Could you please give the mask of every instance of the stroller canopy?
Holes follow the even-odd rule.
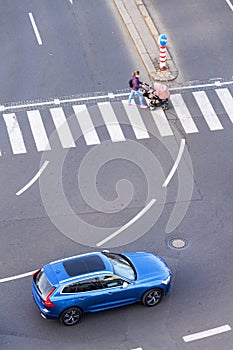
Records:
[[[170,97],[170,93],[166,85],[164,85],[156,82],[152,85],[154,86],[155,94],[161,99],[168,99]]]

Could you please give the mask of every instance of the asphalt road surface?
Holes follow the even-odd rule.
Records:
[[[0,71],[2,83],[0,90],[1,102],[9,102],[81,94],[99,91],[127,88],[129,78],[133,70],[141,67],[141,73],[145,72],[133,45],[113,4],[107,0],[89,1],[74,1],[73,6],[69,0],[35,1],[26,1],[17,4],[7,0],[1,6],[1,64]],[[33,16],[33,22],[29,15]]]
[[[232,347],[232,180],[232,82],[221,86],[216,85],[173,89],[169,109],[165,114],[159,110],[155,113],[132,106],[134,113],[121,101],[127,99],[126,78],[140,61],[115,9],[108,1],[99,1],[97,6],[85,1],[73,2],[67,1],[23,3],[16,6],[7,1],[0,7],[6,30],[1,31],[3,63],[1,71],[6,88],[1,87],[1,101],[9,107],[1,112],[0,129],[1,214],[0,277],[1,302],[0,343],[3,349],[56,349],[124,350],[225,349]],[[15,279],[11,277],[33,271],[50,261],[104,247],[113,247],[120,252],[138,250],[151,251],[164,257],[173,271],[173,284],[171,292],[157,307],[149,309],[139,304],[104,312],[86,315],[78,327],[65,328],[55,321],[42,320],[31,297],[31,280],[29,276]],[[215,69],[208,74],[205,70],[196,72],[187,64],[186,69],[177,56],[180,71],[186,79],[204,80],[214,76]],[[141,216],[104,245],[96,245],[138,216]],[[38,43],[28,13],[33,13],[43,44]],[[62,97],[70,95],[65,103],[50,102],[46,105],[46,98]],[[170,245],[175,238],[185,241],[184,249],[176,249]],[[206,332],[204,337],[186,343],[187,337],[199,332]],[[209,336],[208,330],[223,327],[218,335]],[[221,73],[221,77],[230,77],[230,68],[226,65],[226,74]],[[12,102],[31,100],[32,104],[22,102],[16,107]],[[87,80],[80,79],[80,84],[76,85],[76,76]],[[168,178],[174,165],[176,172]],[[168,33],[168,24],[162,28]],[[173,48],[178,51],[179,43]],[[140,68],[144,77],[147,73]],[[165,15],[159,18],[165,22]],[[58,122],[64,119],[62,126]]]
[[[172,1],[172,5],[169,1],[157,0],[143,0],[154,21],[160,33],[165,33],[169,39],[167,44],[179,70],[178,81],[208,80],[212,78],[217,78],[230,79],[232,76],[233,36],[232,38],[233,24],[232,18],[233,16],[233,10],[232,1],[228,0],[205,0],[204,2],[200,0],[194,1],[176,0]]]
[[[113,241],[113,245],[130,242],[119,247],[118,251],[131,250],[148,250],[162,255],[170,265],[174,274],[172,291],[157,308],[148,310],[139,305],[86,316],[83,322],[73,331],[62,328],[58,323],[41,319],[31,297],[29,277],[1,283],[3,299],[1,310],[5,320],[1,323],[3,343],[6,349],[14,347],[16,341],[23,348],[30,348],[32,343],[47,349],[52,346],[64,347],[64,343],[72,349],[75,342],[92,349],[109,349],[109,342],[113,348],[126,349],[137,348],[138,344],[143,349],[152,349],[156,337],[156,343],[165,348],[183,349],[185,345],[183,337],[193,333],[231,324],[232,280],[227,276],[232,267],[231,242],[232,238],[231,221],[231,184],[228,180],[233,166],[227,160],[227,153],[230,149],[231,121],[220,105],[215,88],[206,90],[203,86],[203,91],[211,100],[222,126],[216,124],[216,130],[210,130],[206,120],[197,110],[197,106],[192,99],[196,89],[186,91],[181,94],[189,109],[198,131],[187,134],[184,129],[185,121],[177,121],[175,108],[171,107],[166,113],[173,135],[161,137],[152,124],[149,110],[139,112],[151,137],[139,141],[133,133],[133,126],[122,122],[121,127],[127,141],[114,144],[103,128],[97,128],[101,143],[96,150],[99,158],[107,159],[112,156],[111,161],[106,162],[97,175],[97,190],[109,204],[109,211],[92,210],[81,198],[80,191],[89,193],[86,182],[77,188],[77,174],[80,170],[80,165],[90,152],[82,139],[78,140],[76,148],[69,150],[62,168],[65,197],[75,212],[73,216],[60,205],[60,194],[54,190],[50,179],[52,173],[55,185],[59,178],[52,162],[65,153],[59,145],[51,142],[52,150],[43,153],[50,163],[41,178],[40,188],[37,182],[23,192],[19,192],[39,167],[40,153],[30,148],[26,154],[15,155],[13,161],[6,153],[2,156],[8,171],[8,178],[2,179],[1,192],[4,196],[2,203],[1,212],[5,219],[0,222],[2,227],[1,252],[3,277],[15,275],[33,270],[52,260],[94,249],[98,227],[121,227],[139,212],[147,204],[148,180],[150,176],[147,165],[138,168],[138,157],[131,156],[131,162],[113,158],[116,150],[118,155],[123,149],[125,157],[133,141],[143,155],[144,147],[150,158],[150,150],[167,176],[174,162],[168,147],[173,146],[178,155],[179,141],[185,140],[192,162],[193,174],[189,165],[188,172],[182,172],[179,179],[176,174],[169,184],[165,203],[161,195],[161,173],[153,169],[156,180],[154,192],[159,206],[164,209],[157,222],[150,210],[148,218],[143,216],[137,223],[117,237],[118,241]],[[193,185],[192,198],[185,198],[189,206],[188,211],[180,225],[170,233],[166,233],[167,224],[176,200],[177,191],[188,185],[190,181]],[[115,206],[115,213],[110,202],[116,198],[115,185],[122,178],[131,182],[134,187],[133,199],[124,211]],[[191,349],[202,349],[204,345],[216,349],[223,343],[227,346],[232,340],[232,334],[228,333],[197,341],[190,345]],[[96,225],[95,236],[83,235],[89,231],[81,231],[79,226],[73,228],[72,241],[67,237],[73,217],[80,217],[89,224]],[[176,237],[186,241],[186,248],[178,250],[170,247],[169,242]],[[119,109],[123,107],[121,101],[111,103],[119,119]],[[49,195],[55,205],[46,212],[44,206]],[[155,224],[142,235],[152,215]],[[93,106],[91,111],[93,120],[97,119],[97,109]],[[25,165],[27,156],[35,160],[25,169]],[[172,96],[172,101],[181,93],[177,89]],[[62,232],[61,222],[67,229]],[[26,174],[19,179],[19,172]],[[126,200],[121,194],[122,204]],[[111,248],[111,240],[106,246]],[[20,116],[23,112],[15,113]],[[95,166],[99,166],[98,159]],[[226,292],[222,292],[223,285]]]

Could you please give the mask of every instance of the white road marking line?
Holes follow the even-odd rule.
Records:
[[[24,192],[31,186],[32,186],[43,172],[49,163],[49,161],[45,161],[43,165],[42,165],[40,169],[32,179],[20,190],[16,193],[17,196],[21,195]]]
[[[219,89],[215,90],[224,108],[228,115],[231,120],[232,124],[233,122],[233,98],[230,92],[227,88],[221,88],[223,89]]]
[[[164,112],[162,109],[163,108],[156,108],[156,109],[151,111],[152,117],[158,129],[161,136],[169,136],[173,135],[173,133],[168,121]]]
[[[132,102],[133,106],[129,106],[127,100],[122,100],[122,102],[130,122],[134,132],[137,139],[143,139],[150,138],[150,137],[147,131],[144,123],[138,110],[133,100]]]
[[[103,118],[108,131],[111,139],[114,142],[126,141],[123,133],[116,116],[114,111],[110,103],[111,102],[102,102],[97,104]]]
[[[181,94],[173,94],[175,95],[171,95],[171,101],[173,105],[177,115],[186,133],[196,133],[199,131],[198,130],[192,117],[185,103]]]
[[[3,114],[3,116],[7,129],[11,145],[13,153],[16,154],[18,154],[27,153],[23,138],[22,133],[19,126],[16,116],[14,113],[11,113],[7,114]]]
[[[196,333],[186,336],[183,337],[183,340],[186,342],[188,342],[204,338],[218,334],[231,330],[231,328],[229,325],[225,325],[223,326],[222,326],[205,331],[200,332]]]
[[[100,144],[100,141],[96,131],[90,115],[86,105],[73,105],[72,107],[75,113],[78,122],[83,134],[85,141],[87,145],[93,145]]]
[[[30,110],[32,111],[27,111],[27,113],[30,125],[32,132],[36,145],[38,151],[42,151],[51,150],[51,148],[46,132],[39,110]]]
[[[135,348],[131,350],[144,350],[140,347],[139,348]]]
[[[199,107],[203,115],[203,116],[207,123],[211,131],[212,130],[219,130],[223,129],[223,127],[220,122],[208,98],[205,92],[203,91],[198,91],[196,92],[192,92]]]
[[[55,125],[60,141],[63,148],[67,148],[76,147],[74,140],[72,135],[66,118],[63,110],[62,107],[56,107],[54,108],[50,108],[51,115]]]
[[[226,0],[227,3],[231,10],[233,11],[233,6],[230,0]]]
[[[50,101],[38,102],[32,103],[22,104],[7,106],[1,105],[0,107],[0,111],[10,110],[17,109],[32,107],[36,107],[45,106],[45,105],[50,106],[57,103],[58,100],[59,100],[59,104],[63,104],[80,102],[84,101],[99,100],[109,98],[114,98],[108,94],[109,95],[93,96],[89,97],[73,98],[62,99],[62,100],[56,99]],[[127,93],[123,93],[115,94],[114,97],[118,97],[127,96],[129,95],[128,91]]]
[[[185,139],[182,139],[180,145],[179,151],[175,162],[174,163],[174,164],[167,178],[164,182],[162,186],[164,187],[168,187],[167,186],[171,180],[178,166],[182,156],[185,146]]]
[[[38,270],[33,270],[35,271],[32,271],[22,274],[10,277],[0,279],[0,283],[8,282],[14,280],[30,276],[31,276]]]
[[[113,233],[109,236],[104,239],[96,244],[97,247],[101,246],[110,240],[118,235],[127,228],[131,226],[134,223],[141,217],[153,206],[156,201],[156,199],[152,199],[136,216],[127,223],[124,225],[119,229]]]
[[[2,105],[0,107],[0,111],[10,110],[31,107],[50,105],[54,104],[54,101],[43,101],[45,102],[25,103],[27,104],[10,105],[6,106]],[[175,91],[199,88],[211,87],[229,85],[233,85],[233,81],[224,82],[220,82],[218,81],[214,83],[213,83],[197,85],[191,85],[180,87],[169,88],[170,91],[176,90]],[[60,100],[60,104],[82,102],[82,101],[86,101],[109,98],[109,94],[105,95],[97,96],[84,97],[76,98],[68,98]],[[129,96],[129,92],[124,92],[120,93],[114,94],[114,97],[118,98],[119,97]]]
[[[36,24],[32,13],[30,13],[28,14],[33,28],[37,41],[39,45],[42,45],[42,40],[40,35]]]
[[[198,88],[212,87],[217,86],[228,85],[232,85],[233,83],[233,81],[223,82],[219,81],[215,81],[214,83],[203,84],[197,85],[191,85],[180,87],[169,88],[170,91],[176,90],[174,91],[180,90],[184,90]]]

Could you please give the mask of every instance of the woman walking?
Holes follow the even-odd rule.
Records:
[[[142,108],[147,108],[147,106],[144,102],[143,100],[143,96],[140,90],[139,91],[140,85],[139,77],[137,76],[137,72],[133,72],[132,75],[132,87],[130,95],[128,101],[128,105],[132,106],[131,102],[132,98],[136,95],[138,95],[140,104],[141,109]]]

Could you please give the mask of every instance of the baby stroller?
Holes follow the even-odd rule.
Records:
[[[161,106],[163,110],[167,110],[168,108],[168,100],[170,96],[170,93],[166,85],[161,84],[155,82],[152,86],[148,84],[144,83],[141,84],[141,90],[144,97],[149,99],[149,106],[150,110],[154,110],[156,107]]]

